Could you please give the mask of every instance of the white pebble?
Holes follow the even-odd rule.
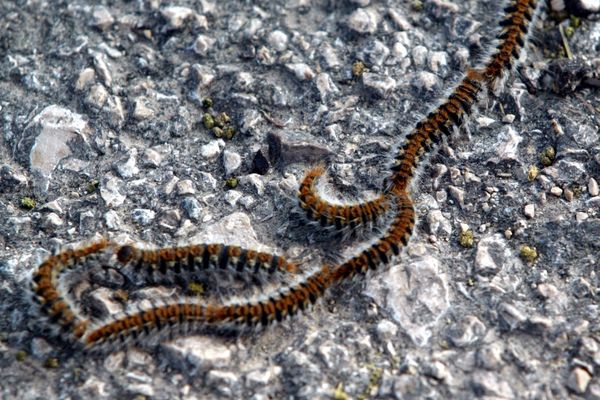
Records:
[[[535,208],[534,204],[527,204],[524,208],[524,215],[529,218],[534,218],[535,214]]]
[[[588,191],[591,197],[599,196],[600,192],[599,186],[597,182],[594,178],[590,178],[588,184]]]

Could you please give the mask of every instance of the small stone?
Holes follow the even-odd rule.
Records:
[[[565,0],[550,0],[550,5],[553,11],[560,12],[565,10]]]
[[[221,152],[221,148],[225,146],[225,142],[220,139],[218,140],[214,140],[205,145],[201,146],[200,151],[200,155],[204,158],[208,160],[212,160],[218,157]]]
[[[363,73],[362,76],[363,85],[372,92],[381,98],[386,98],[396,87],[396,81],[392,78],[388,76],[383,76],[379,74],[373,73]]]
[[[216,40],[206,35],[199,34],[196,38],[192,47],[193,51],[197,54],[203,57],[208,55],[210,50],[216,41]]]
[[[92,20],[91,25],[97,27],[101,30],[105,30],[109,28],[114,22],[114,18],[106,7],[102,6],[97,6],[93,8],[92,15]]]
[[[451,198],[457,203],[458,203],[461,208],[463,208],[465,204],[464,205],[465,194],[465,190],[462,189],[452,185],[448,185],[448,192]]]
[[[591,379],[590,373],[585,369],[581,367],[575,367],[571,372],[568,379],[567,385],[569,389],[578,394],[584,394]]]
[[[255,191],[257,195],[262,196],[264,192],[264,178],[257,174],[248,174],[240,178],[240,183],[245,186],[250,186]]]
[[[197,199],[193,197],[187,197],[182,201],[181,205],[184,210],[190,219],[194,220],[198,220],[201,215],[202,209]]]
[[[333,94],[339,92],[339,90],[331,78],[329,74],[325,73],[321,73],[317,75],[315,83],[320,94],[321,100],[326,103],[327,98]]]
[[[535,217],[535,208],[534,204],[528,204],[524,206],[524,211],[523,211],[525,216],[531,219]]]
[[[226,175],[230,175],[237,171],[241,164],[241,156],[237,153],[226,149],[223,153],[223,163],[225,170]]]
[[[119,229],[121,225],[121,221],[119,216],[117,212],[113,210],[108,210],[104,215],[104,219],[106,226],[108,229],[115,230]]]
[[[447,75],[448,69],[448,63],[447,56],[446,52],[440,51],[434,51],[429,53],[429,69],[438,75],[443,77]]]
[[[590,14],[600,12],[600,0],[572,0],[567,2],[568,11],[578,16],[586,16]]]
[[[427,219],[430,233],[437,236],[449,236],[452,232],[452,227],[450,221],[446,218],[445,218],[440,210],[431,210],[428,215]]]
[[[427,58],[428,51],[426,47],[421,45],[420,45],[413,47],[411,54],[413,60],[413,64],[417,67],[421,67],[421,66],[425,65]]]
[[[171,6],[169,7],[165,7],[160,10],[161,15],[167,22],[171,28],[176,29],[182,28],[187,19],[191,17],[194,13],[192,9],[186,7],[176,6]]]
[[[132,219],[138,224],[142,226],[146,226],[150,224],[154,219],[156,214],[153,210],[145,209],[134,209],[132,212]]]
[[[239,391],[240,378],[236,374],[232,372],[215,370],[212,370],[207,373],[206,378],[206,384],[210,387],[212,387],[214,391],[225,398],[233,398],[236,391]]]
[[[178,181],[176,185],[177,193],[180,195],[192,195],[196,193],[195,189],[194,188],[194,183],[189,179],[185,179],[185,180]]]
[[[139,173],[139,169],[136,164],[137,150],[133,149],[129,154],[129,157],[126,162],[122,163],[117,166],[117,171],[120,176],[124,179],[129,179],[131,178]]]
[[[100,84],[96,84],[89,88],[88,94],[85,99],[86,104],[97,109],[101,109],[105,104],[109,98],[109,94],[104,85]]]
[[[154,116],[154,111],[146,106],[147,100],[145,97],[138,97],[134,102],[134,108],[132,116],[138,120],[143,120],[151,118]]]
[[[576,212],[576,218],[577,222],[582,222],[588,219],[589,218],[589,214],[585,212]]]
[[[498,312],[501,319],[511,330],[513,330],[522,325],[527,319],[526,315],[513,305],[506,303],[501,303],[498,308]]]
[[[380,340],[384,342],[391,340],[395,337],[398,331],[398,325],[388,320],[382,320],[377,324],[376,329],[377,334]]]
[[[501,342],[495,342],[491,344],[480,348],[477,352],[477,363],[486,369],[491,370],[496,370],[502,367],[503,362],[502,357],[503,350],[503,346]]]
[[[512,161],[518,159],[518,145],[522,142],[523,138],[513,127],[509,125],[506,130],[501,132],[498,136],[498,143],[494,146],[496,149],[496,157],[492,157],[488,160],[494,163],[498,163],[502,161]]]
[[[283,32],[279,30],[275,30],[268,35],[267,41],[272,48],[279,52],[286,50],[288,42],[288,36]]]
[[[514,114],[507,114],[503,116],[502,121],[503,123],[508,124],[512,124],[516,118]]]
[[[200,172],[200,181],[196,183],[199,185],[199,189],[204,192],[209,191],[216,189],[217,185],[217,181],[210,173],[206,172]]]
[[[242,193],[238,191],[234,190],[230,190],[226,192],[224,197],[226,202],[232,206],[235,206],[240,198],[242,197]]]
[[[227,367],[231,359],[231,352],[229,348],[214,338],[202,336],[192,336],[177,339],[166,343],[162,345],[163,349],[165,353],[175,365],[184,370],[189,368],[190,364],[196,368],[201,368],[205,370],[216,367]]]
[[[57,214],[53,213],[49,213],[46,217],[44,221],[44,227],[50,229],[56,228],[62,225],[63,225],[64,222]]]
[[[158,168],[162,162],[163,158],[163,157],[159,152],[150,148],[149,148],[144,151],[142,159],[142,163],[144,166]]]
[[[598,196],[600,193],[600,191],[599,186],[597,182],[594,178],[590,178],[588,184],[588,193],[593,197]]]
[[[209,86],[214,80],[216,76],[215,72],[212,68],[198,64],[193,64],[191,70],[191,77],[193,81],[197,84],[197,90],[203,89]]]
[[[34,143],[29,153],[29,160],[30,170],[34,176],[33,184],[36,189],[44,193],[48,190],[52,173],[61,160],[71,155],[74,145],[83,146],[78,142],[82,139],[87,141],[88,126],[82,115],[74,113],[67,109],[53,104],[44,109],[32,119],[32,122],[25,127],[23,136],[36,135]]]
[[[79,74],[77,79],[75,83],[75,90],[78,91],[82,91],[95,80],[95,72],[93,68],[87,68],[83,69]]]
[[[574,193],[571,189],[567,188],[566,187],[563,191],[565,199],[570,202],[573,201],[574,197]]]
[[[96,72],[103,82],[105,86],[110,88],[112,85],[112,80],[111,69],[108,62],[106,53],[95,51],[92,52],[92,56],[94,67]]]
[[[557,197],[561,197],[563,193],[563,191],[560,187],[556,186],[554,186],[550,189],[550,193],[555,196]]]
[[[358,8],[349,17],[347,21],[348,27],[356,32],[363,34],[371,34],[376,32],[380,19],[379,14],[374,9],[370,9]]]
[[[559,292],[557,288],[553,285],[548,283],[542,283],[537,286],[537,292],[539,296],[545,299],[551,299],[557,296]]]
[[[105,202],[107,207],[117,207],[121,205],[125,200],[125,196],[120,193],[121,184],[121,180],[115,177],[112,177],[107,180],[105,184],[101,185],[100,190],[100,194]]]
[[[378,40],[371,40],[362,50],[362,57],[370,66],[374,66],[381,67],[389,55],[390,51],[388,47],[385,44]]]
[[[307,64],[303,63],[290,63],[285,65],[286,68],[295,75],[296,79],[300,81],[308,81],[312,80],[315,76],[315,74],[311,68]]]
[[[433,91],[440,86],[440,81],[436,74],[426,71],[420,71],[415,78],[412,83],[415,88],[420,91],[427,92]]]
[[[486,128],[494,124],[496,121],[495,119],[484,116],[481,116],[476,119],[477,124],[479,128]]]
[[[505,265],[509,262],[511,254],[506,241],[501,234],[494,234],[494,235],[482,238],[477,245],[477,250],[475,258],[475,269],[478,274],[486,276],[489,275],[495,275],[499,273]]]

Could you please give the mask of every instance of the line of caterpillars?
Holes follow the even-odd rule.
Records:
[[[377,199],[366,202],[347,205],[331,204],[318,195],[315,184],[324,171],[321,166],[310,170],[301,183],[298,195],[300,205],[310,219],[338,229],[373,222],[392,209],[394,213],[385,233],[357,255],[336,266],[324,266],[315,272],[302,277],[297,283],[283,287],[260,299],[235,302],[228,304],[202,304],[197,299],[158,306],[120,317],[99,327],[91,327],[86,318],[77,314],[58,290],[58,279],[63,272],[84,262],[85,258],[115,245],[103,240],[78,249],[65,251],[44,261],[33,275],[33,290],[44,312],[52,322],[60,326],[62,333],[90,348],[103,343],[119,343],[133,337],[172,328],[182,323],[264,325],[283,320],[314,303],[333,285],[389,263],[409,241],[415,222],[415,214],[409,190],[419,159],[428,152],[455,127],[459,127],[483,92],[496,89],[500,80],[515,64],[525,43],[529,28],[537,8],[537,0],[514,0],[506,8],[497,48],[481,68],[471,68],[445,101],[415,126],[395,155],[387,185]],[[139,270],[151,270],[163,273],[200,268],[225,269],[249,274],[278,273],[296,274],[299,268],[282,257],[224,245],[206,244],[178,248],[155,250],[141,250],[131,245],[114,248],[119,263],[132,265]]]

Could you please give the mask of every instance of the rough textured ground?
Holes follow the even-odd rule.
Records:
[[[502,95],[479,106],[467,126],[430,159],[413,188],[419,223],[405,255],[390,268],[331,291],[311,312],[286,323],[243,336],[198,335],[144,348],[130,348],[105,355],[85,355],[42,333],[35,309],[30,310],[29,274],[52,250],[101,235],[121,242],[134,241],[156,246],[215,240],[274,251],[307,262],[306,268],[356,249],[362,241],[321,242],[296,222],[293,195],[305,168],[325,160],[335,188],[351,197],[379,188],[390,150],[488,46],[500,14],[495,1],[272,1],[240,2],[178,1],[175,7],[156,1],[36,1],[0,3],[0,276],[0,392],[2,398],[252,398],[398,398],[600,398],[600,333],[598,264],[600,229],[600,95],[598,91],[600,24],[595,17],[563,19],[544,10],[517,78],[511,76]],[[233,139],[219,138],[201,122],[205,112],[227,113],[236,132]],[[102,280],[89,278],[96,305],[111,310],[122,307]],[[559,25],[563,28],[574,59],[567,62]],[[268,171],[256,152],[271,160]],[[212,111],[202,105],[207,97],[213,100]]]

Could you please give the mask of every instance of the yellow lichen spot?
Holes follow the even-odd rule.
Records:
[[[365,64],[362,61],[358,60],[359,61],[355,61],[352,65],[352,73],[353,77],[357,78],[361,76],[365,72],[366,68]]]
[[[209,113],[204,113],[202,117],[202,120],[203,124],[206,129],[211,129],[215,126],[215,122],[211,114]]]
[[[368,385],[363,392],[357,399],[360,400],[365,400],[369,398],[371,393],[376,389],[383,373],[383,369],[378,367],[372,366],[367,367],[373,370],[370,376]]]
[[[89,195],[90,194],[95,192],[99,186],[99,181],[95,179],[93,179],[87,184],[86,191]]]
[[[220,128],[215,126],[212,130],[215,137],[219,138],[223,137],[223,130]]]
[[[338,384],[334,391],[333,396],[332,396],[334,400],[349,400],[349,398],[347,394],[345,392],[343,388],[343,384],[341,383],[339,384]]]
[[[208,98],[203,99],[202,104],[203,108],[208,109],[213,107],[213,102],[212,98],[206,97]]]
[[[568,38],[572,37],[575,31],[574,27],[570,26],[568,26],[564,28],[565,36]]]
[[[50,358],[49,358],[45,361],[44,366],[47,368],[58,368],[60,364],[58,358],[52,357]]]
[[[198,282],[190,282],[188,285],[188,291],[192,293],[193,295],[200,296],[204,294],[205,293],[205,289],[203,284]]]
[[[581,20],[579,17],[572,15],[570,18],[570,25],[575,29],[581,26]]]
[[[530,263],[532,263],[538,258],[538,254],[537,250],[533,247],[526,245],[522,245],[520,249],[520,257],[524,260]]]
[[[15,356],[16,360],[20,362],[24,361],[27,356],[27,352],[23,350],[20,350],[16,352]]]
[[[222,128],[227,125],[230,121],[231,120],[227,113],[223,112],[220,112],[214,119],[214,121],[216,125],[217,126],[221,128]]]
[[[20,202],[21,206],[22,207],[29,210],[33,209],[36,205],[36,201],[33,198],[29,197],[23,197]]]
[[[423,7],[423,2],[420,0],[413,0],[411,5],[414,10],[417,11],[422,11]]]
[[[467,286],[471,287],[475,286],[475,280],[471,277],[470,276],[467,280]]]
[[[223,137],[228,140],[231,140],[235,134],[235,128],[234,128],[231,126],[226,126],[223,130]]]
[[[227,187],[232,189],[237,187],[238,183],[238,179],[235,177],[231,177],[226,180],[226,185]]]
[[[535,180],[539,173],[539,170],[537,166],[533,165],[531,165],[528,170],[527,179],[531,182]]]
[[[555,159],[556,155],[556,150],[551,146],[547,146],[540,154],[540,161],[542,165],[546,167],[552,165]]]
[[[473,247],[474,241],[474,235],[472,230],[470,229],[466,229],[468,230],[461,231],[459,235],[459,243],[462,247],[469,248]]]

